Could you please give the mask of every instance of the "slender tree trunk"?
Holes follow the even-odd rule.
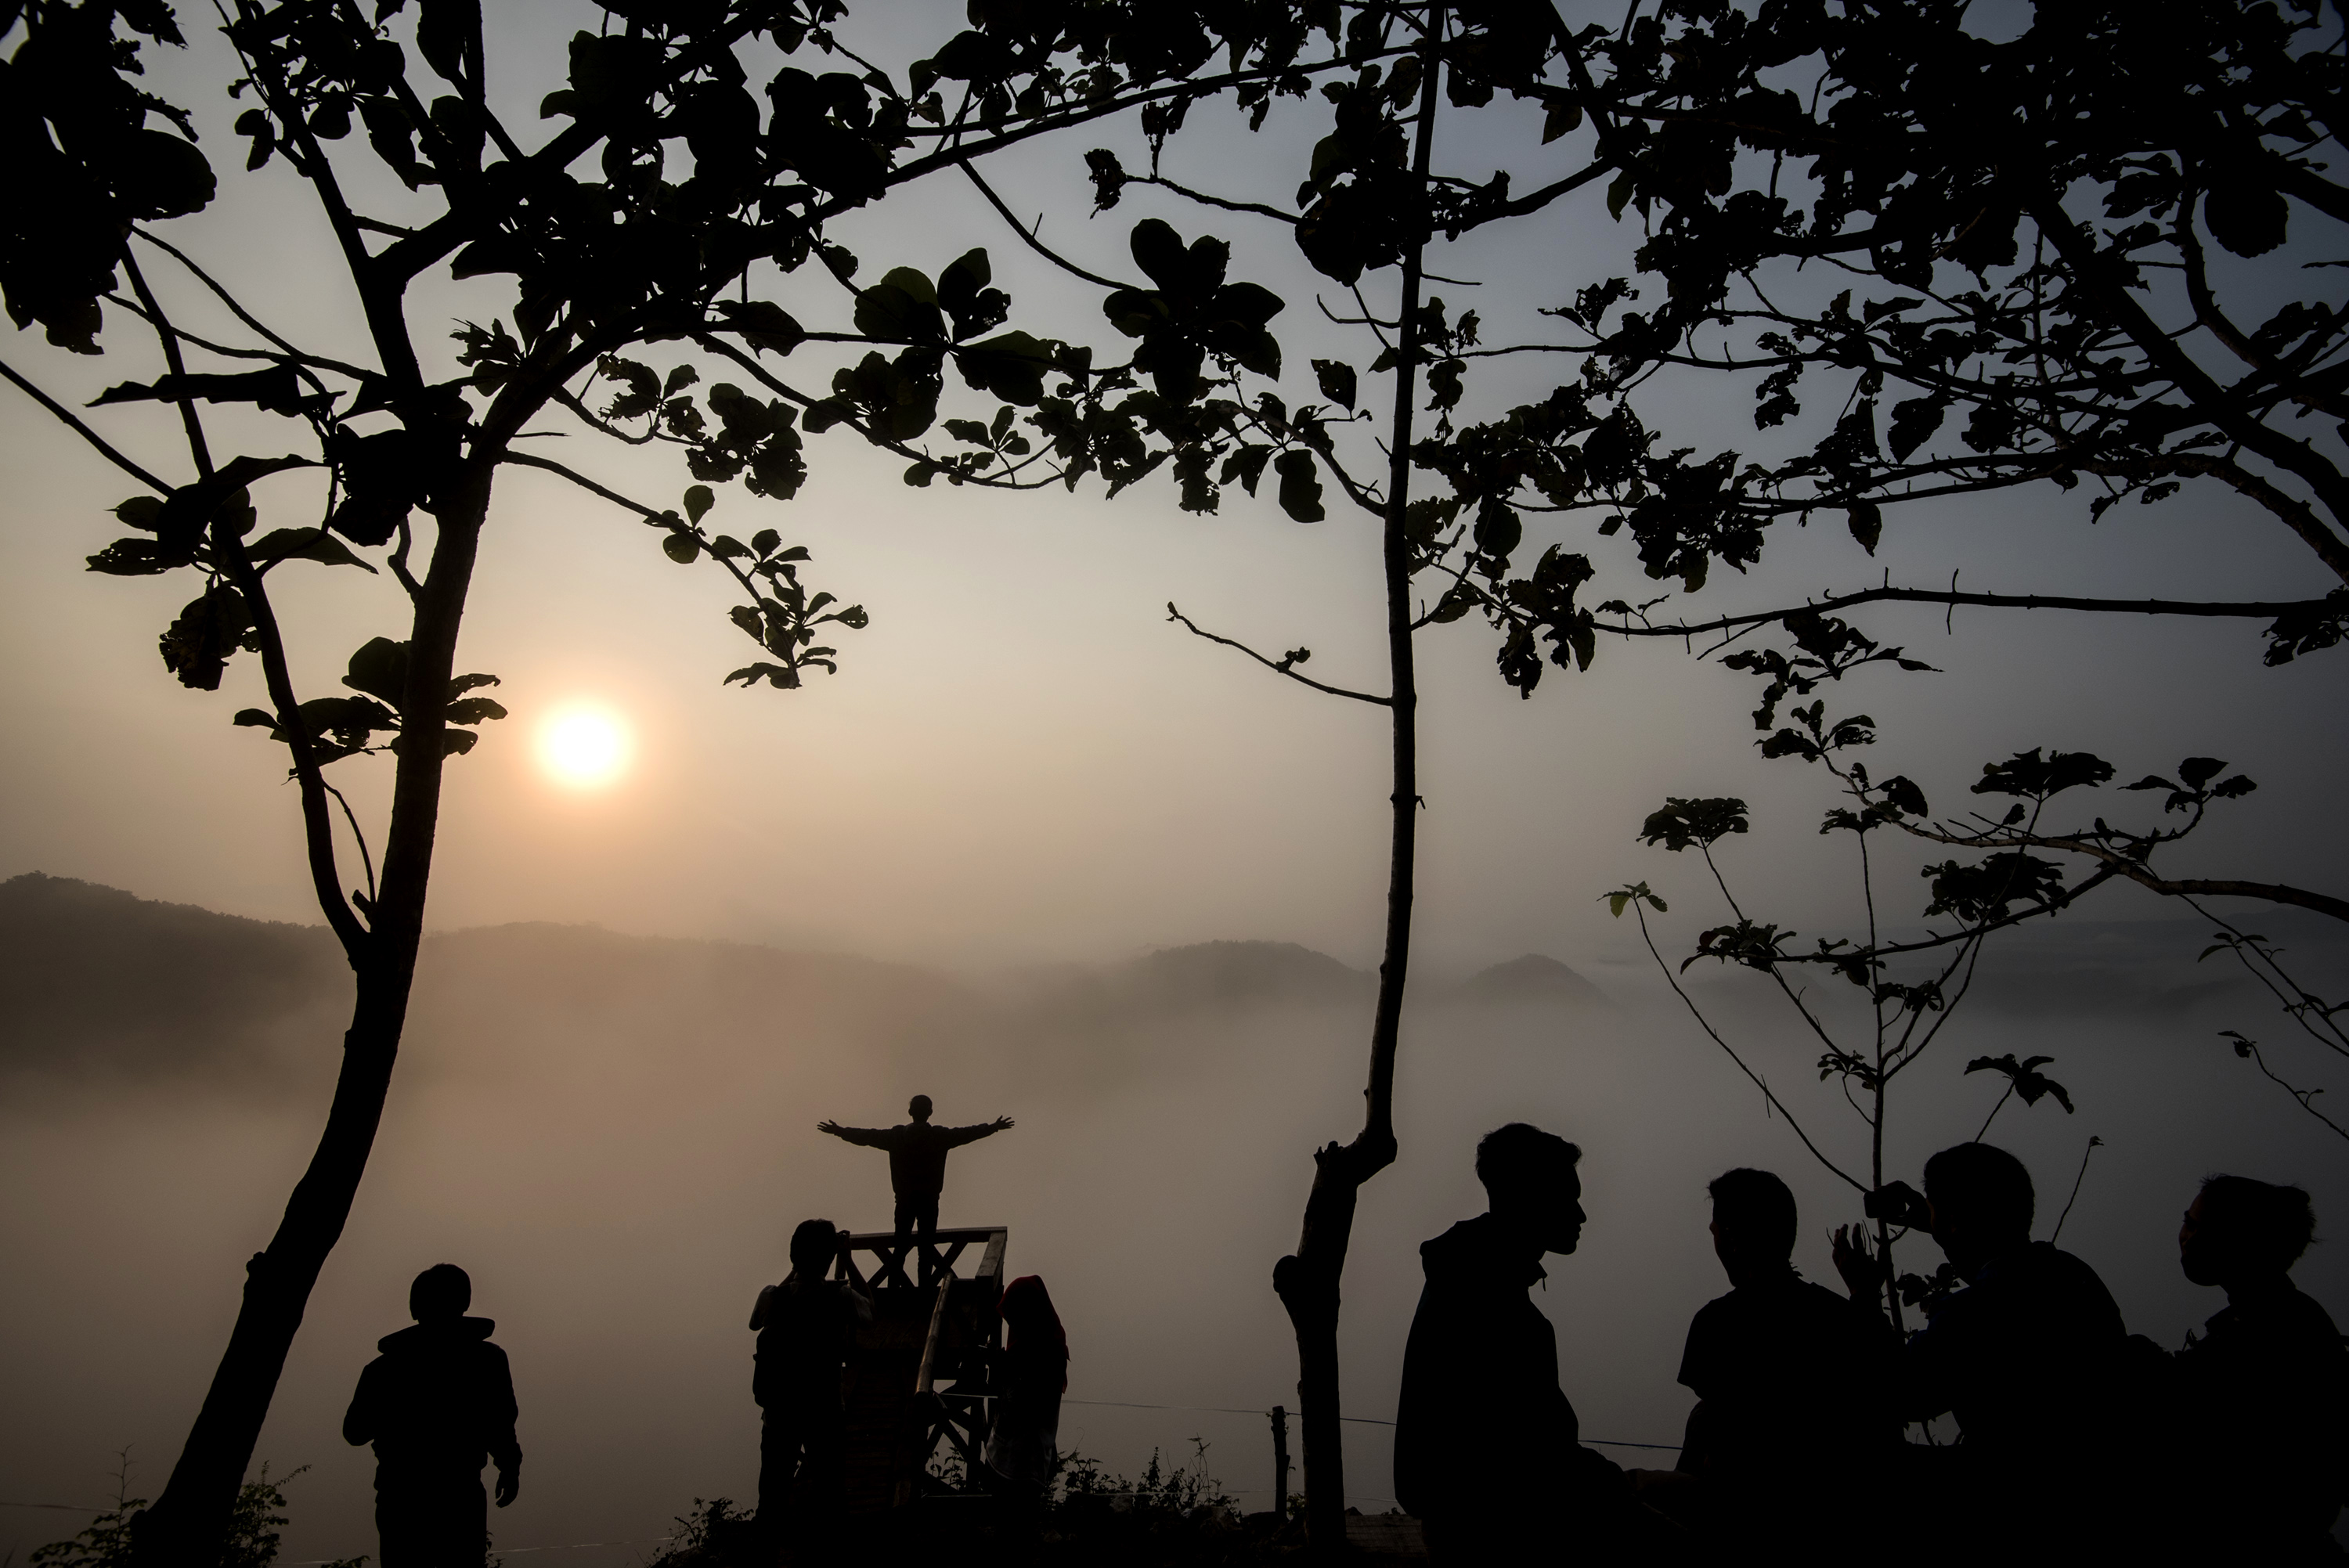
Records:
[[[491,468],[482,463],[441,515],[432,563],[415,612],[392,815],[371,927],[352,954],[356,985],[352,1018],[326,1128],[267,1248],[248,1261],[242,1304],[225,1351],[164,1491],[133,1523],[134,1553],[142,1568],[212,1568],[310,1295],[347,1221],[378,1130],[403,1030],[419,943],[443,773],[442,739],[454,649],[489,499]]]
[[[1350,1143],[1319,1149],[1297,1251],[1276,1264],[1273,1284],[1290,1318],[1298,1345],[1306,1513],[1310,1548],[1318,1558],[1331,1560],[1345,1553],[1345,1493],[1338,1339],[1341,1281],[1360,1188],[1397,1157],[1392,1119],[1392,1089],[1402,1004],[1408,976],[1416,836],[1416,696],[1411,606],[1412,552],[1406,527],[1424,231],[1423,221],[1404,258],[1394,401],[1382,544],[1392,700],[1392,826],[1390,885],[1362,1130]],[[1414,153],[1415,182],[1424,202],[1437,97],[1438,54],[1445,11],[1437,5],[1430,11]]]

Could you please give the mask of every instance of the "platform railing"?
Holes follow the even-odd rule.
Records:
[[[941,1272],[950,1275],[972,1246],[982,1248],[975,1271],[964,1278],[992,1281],[999,1287],[1008,1229],[1001,1227],[937,1229],[926,1248],[912,1234],[902,1244],[895,1233],[854,1233],[843,1236],[836,1262],[835,1277],[846,1279],[864,1289],[926,1288]],[[866,1271],[856,1268],[855,1254],[871,1253],[874,1265]],[[916,1266],[911,1278],[905,1266],[910,1259]]]

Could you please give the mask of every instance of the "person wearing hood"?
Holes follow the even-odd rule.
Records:
[[[1040,1276],[1023,1276],[1011,1282],[1002,1295],[999,1309],[1008,1332],[998,1367],[996,1409],[983,1455],[988,1470],[1009,1490],[1028,1497],[1039,1496],[1057,1466],[1057,1429],[1070,1357],[1063,1327]]]
[[[496,1463],[496,1503],[507,1507],[518,1494],[522,1453],[514,1432],[518,1411],[507,1356],[490,1340],[493,1321],[465,1315],[472,1292],[465,1271],[441,1263],[416,1276],[409,1301],[415,1325],[379,1340],[380,1355],[364,1369],[342,1427],[351,1446],[373,1445],[378,1462],[376,1482],[380,1568],[481,1568],[488,1549],[487,1499],[480,1477],[485,1463]]]
[[[1542,1254],[1574,1253],[1584,1222],[1576,1145],[1526,1123],[1510,1123],[1487,1135],[1476,1148],[1475,1171],[1489,1197],[1488,1212],[1459,1223],[1420,1248],[1426,1280],[1405,1348],[1393,1463],[1399,1501],[1422,1522],[1433,1562],[1479,1564],[1609,1552],[1630,1523],[1633,1475],[1578,1442],[1578,1418],[1560,1387],[1555,1331],[1528,1293],[1545,1275]]]

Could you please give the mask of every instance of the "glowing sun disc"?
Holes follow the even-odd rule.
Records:
[[[574,709],[554,716],[542,730],[540,748],[542,760],[550,772],[562,782],[590,788],[610,782],[622,771],[627,759],[627,740],[619,725],[608,715],[590,709]]]

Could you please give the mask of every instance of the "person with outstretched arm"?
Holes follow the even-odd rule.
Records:
[[[918,1233],[925,1270],[934,1241],[947,1152],[1015,1126],[1009,1117],[999,1117],[991,1122],[959,1128],[942,1127],[932,1124],[933,1103],[926,1095],[916,1095],[908,1104],[909,1122],[885,1129],[846,1128],[828,1119],[818,1124],[819,1130],[853,1144],[884,1150],[889,1154],[892,1183],[895,1201],[895,1242],[902,1253],[910,1237]]]
[[[522,1456],[515,1432],[517,1407],[506,1353],[488,1340],[495,1323],[466,1315],[471,1296],[470,1276],[455,1264],[440,1264],[419,1274],[411,1286],[409,1304],[414,1324],[378,1341],[380,1355],[365,1368],[342,1427],[346,1440],[355,1447],[372,1443],[377,1459],[377,1515],[381,1568],[481,1568],[488,1549],[487,1499],[480,1477],[486,1462],[497,1465],[497,1505],[506,1507],[517,1496]]]

